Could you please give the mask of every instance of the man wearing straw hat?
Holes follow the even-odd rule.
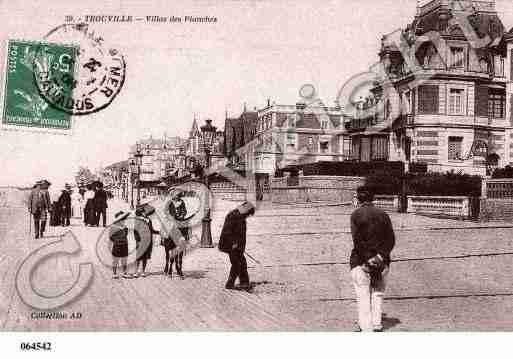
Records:
[[[34,220],[35,236],[36,239],[43,237],[45,231],[47,218],[47,213],[50,209],[50,197],[48,192],[48,188],[51,184],[46,180],[43,180],[36,182],[35,186],[29,196],[28,203],[28,209],[32,216]]]

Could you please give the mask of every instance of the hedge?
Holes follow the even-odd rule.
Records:
[[[277,171],[277,176],[281,177],[283,172],[289,171],[295,173],[302,170],[304,176],[313,176],[317,175],[330,176],[352,176],[361,177],[372,176],[377,174],[388,173],[392,176],[400,177],[405,173],[404,163],[399,161],[374,161],[368,162],[346,161],[335,162],[323,161],[300,165],[292,165]]]
[[[446,173],[435,173],[415,174],[409,173],[404,176],[406,194],[411,195],[442,196],[480,196],[481,192],[481,177],[451,171]],[[366,186],[371,187],[376,194],[398,194],[402,193],[402,179],[384,173],[367,177],[365,182]]]

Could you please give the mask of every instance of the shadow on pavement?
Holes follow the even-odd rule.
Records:
[[[386,330],[390,329],[396,326],[402,322],[397,318],[389,317],[387,317],[386,313],[383,313],[382,320],[383,329]]]
[[[206,273],[209,271],[200,270],[196,270],[194,271],[184,271],[184,274],[187,279],[202,279],[206,277]]]

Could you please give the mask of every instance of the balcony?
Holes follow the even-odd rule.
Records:
[[[424,5],[420,6],[420,15],[422,16],[442,6],[446,8],[454,7],[453,2],[449,0],[435,0],[427,2],[424,1]],[[464,7],[466,3],[471,4],[473,8],[477,11],[491,12],[495,12],[495,1],[470,1],[462,1]],[[455,9],[459,9],[459,7],[455,7]],[[455,5],[458,6],[462,5]]]

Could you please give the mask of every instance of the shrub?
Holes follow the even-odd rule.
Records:
[[[404,177],[406,194],[411,195],[440,196],[480,196],[481,192],[481,178],[478,176],[473,176],[452,171],[445,173],[436,173],[432,172],[420,174],[407,173]],[[400,194],[402,191],[402,181],[401,177],[393,176],[383,172],[377,173],[367,177],[365,184],[374,190],[375,194]]]
[[[406,178],[406,193],[412,195],[459,196],[480,196],[481,192],[481,177],[450,171],[444,174],[440,173],[429,173],[418,175],[408,174]]]
[[[401,193],[402,185],[402,181],[401,176],[392,176],[385,172],[375,173],[367,177],[364,184],[376,194],[388,195],[392,195]]]

